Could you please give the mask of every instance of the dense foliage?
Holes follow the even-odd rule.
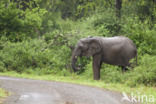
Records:
[[[9,71],[15,71],[20,73],[24,72],[26,73],[49,74],[71,75],[72,70],[70,65],[71,55],[75,45],[77,41],[81,38],[91,36],[103,36],[107,37],[119,35],[123,35],[128,37],[132,39],[137,46],[138,50],[138,66],[131,70],[123,74],[119,67],[115,66],[107,65],[103,65],[101,72],[102,79],[106,82],[122,83],[126,83],[127,85],[134,86],[138,84],[151,85],[156,85],[156,40],[156,4],[155,0],[1,0],[0,3],[0,72]],[[84,57],[79,63],[84,67],[79,74],[84,77],[88,78],[92,78],[92,69],[91,60],[87,61]]]

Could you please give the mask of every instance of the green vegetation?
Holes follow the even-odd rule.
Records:
[[[4,100],[8,95],[9,97],[9,93],[3,89],[1,87],[0,90],[0,104],[2,104]]]
[[[53,80],[62,79],[70,81],[81,80],[77,82],[83,83],[82,79],[88,83],[86,79],[91,80],[88,85],[103,86],[111,85],[105,88],[111,88],[111,86],[118,88],[118,86],[126,86],[124,90],[138,89],[142,86],[147,86],[142,89],[142,91],[147,88],[153,93],[155,89],[152,87],[156,87],[156,2],[153,0],[21,0],[1,0],[0,3],[0,69],[1,73],[5,73],[16,72],[20,74],[24,73],[31,76],[35,75],[35,77],[39,76],[47,76],[44,78],[45,80],[48,75],[48,79],[51,76]],[[101,71],[101,77],[102,77],[100,81],[92,81],[92,69],[91,60],[84,59],[78,61],[83,67],[81,71],[75,74],[71,73],[72,71],[70,64],[71,62],[71,55],[75,45],[80,38],[91,36],[102,36],[106,37],[115,36],[118,35],[123,35],[128,37],[133,40],[137,47],[138,51],[138,66],[124,73],[122,73],[120,67],[103,64]]]
[[[8,95],[8,94],[4,89],[0,88],[0,97],[7,97]]]

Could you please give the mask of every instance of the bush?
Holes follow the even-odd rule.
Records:
[[[69,60],[70,53],[71,53],[69,48],[67,46],[63,45],[59,47],[56,47],[50,48],[46,42],[45,43],[44,39],[36,39],[34,40],[26,41],[15,43],[7,42],[5,46],[0,52],[0,66],[2,67],[1,70],[2,72],[2,68],[9,70],[11,70],[19,72],[28,72],[29,68],[31,72],[31,70],[39,70],[37,69],[43,70],[47,70],[45,71],[40,71],[46,73],[55,72],[53,73],[58,72],[61,70],[66,69],[69,64],[70,58]]]
[[[25,11],[21,9],[17,8],[17,7],[16,3],[12,2],[4,1],[6,2],[1,1],[0,4],[0,37],[5,36],[10,40],[16,42],[16,41],[20,41],[24,40],[28,38],[36,37],[40,35],[38,31],[41,29],[42,23],[42,18],[46,12],[46,10],[45,9],[33,8],[26,9]],[[6,6],[7,3],[7,8]]]
[[[105,11],[103,12],[105,13],[99,14],[97,15],[95,20],[93,22],[94,29],[96,29],[100,35],[101,33],[101,35],[106,37],[109,36],[114,36],[119,35],[119,33],[121,26],[119,25],[121,25],[119,20],[118,19],[117,17],[116,19],[115,13],[113,9],[109,9]]]
[[[148,23],[148,21],[142,22],[136,17],[137,18],[127,18],[127,16],[125,20],[127,21],[122,21],[126,23],[127,24],[123,24],[122,29],[123,30],[121,30],[124,35],[132,39],[137,46],[139,55],[148,54],[156,54],[156,42],[155,44],[156,38],[155,34],[156,32],[156,28],[155,24],[151,29]]]
[[[138,68],[137,66],[131,74],[132,78],[130,80],[129,78],[128,84],[130,85],[143,84],[147,86],[155,86],[156,84],[156,57],[154,56],[148,55],[144,55],[139,62],[140,62]]]

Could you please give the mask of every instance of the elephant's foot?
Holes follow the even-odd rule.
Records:
[[[94,80],[100,80],[100,75],[96,75],[98,74],[94,75]]]
[[[128,71],[128,68],[125,66],[121,66],[122,68],[122,72],[124,72]]]
[[[100,80],[100,77],[96,78],[94,76],[94,80]]]

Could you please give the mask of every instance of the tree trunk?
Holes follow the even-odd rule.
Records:
[[[122,4],[122,0],[116,0],[116,15],[119,19],[121,16],[121,12]]]

